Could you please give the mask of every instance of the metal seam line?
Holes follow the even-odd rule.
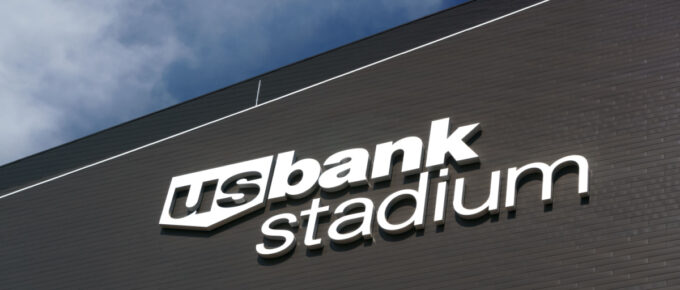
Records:
[[[261,85],[261,80],[262,79],[258,80],[258,85],[256,95],[255,106],[259,105],[258,104],[259,97]]]
[[[24,191],[81,171],[109,161],[149,147],[210,125],[240,114],[250,111],[250,110],[285,98],[332,81],[373,66],[431,45],[497,21],[532,8],[541,5],[551,0],[545,0],[531,5],[501,16],[443,37],[399,53],[336,76],[286,94],[265,102],[261,104],[257,104],[257,96],[256,99],[256,105],[248,108],[219,118],[175,134],[141,146],[96,162],[39,182],[22,188],[0,196],[0,199],[5,198]],[[258,97],[259,95],[259,81],[258,83]]]

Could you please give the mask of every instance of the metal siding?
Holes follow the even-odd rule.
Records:
[[[103,287],[322,288],[494,288],[677,287],[680,268],[680,167],[679,20],[680,3],[673,1],[552,1],[527,11],[179,137],[1,200],[0,234],[3,288]],[[433,226],[434,190],[429,193],[426,229],[395,236],[380,232],[374,223],[374,241],[341,246],[329,243],[326,232],[331,221],[320,223],[318,231],[325,245],[322,251],[307,251],[302,243],[305,227],[297,229],[298,244],[292,254],[276,260],[259,259],[253,247],[263,240],[259,228],[266,218],[286,211],[298,215],[316,196],[333,209],[345,199],[368,196],[377,205],[391,192],[416,186],[412,179],[396,174],[390,183],[377,189],[358,187],[336,193],[316,192],[304,200],[276,203],[209,233],[161,229],[157,224],[170,177],[290,150],[321,161],[338,150],[360,147],[373,151],[377,143],[418,135],[426,144],[431,120],[451,116],[454,127],[480,121],[483,132],[470,146],[481,156],[480,166],[455,167],[453,179],[465,176],[468,206],[486,198],[491,170],[504,170],[536,161],[549,162],[570,154],[584,155],[590,163],[590,199],[580,199],[576,193],[576,173],[566,173],[555,182],[553,207],[544,207],[539,198],[540,182],[531,179],[520,188],[515,215],[502,208],[500,215],[465,221],[454,216],[449,195],[445,227]],[[394,219],[408,215],[408,206],[395,211]]]

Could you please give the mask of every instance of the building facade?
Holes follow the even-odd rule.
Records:
[[[129,288],[134,287],[209,288],[563,288],[680,287],[680,13],[678,1],[507,1],[477,0],[441,12],[27,158],[0,167],[0,259],[2,288]]]

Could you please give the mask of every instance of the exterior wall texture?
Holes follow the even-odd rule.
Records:
[[[680,1],[567,1],[553,0],[527,10],[166,141],[33,188],[0,200],[0,284],[4,288],[106,287],[333,288],[353,287],[408,288],[491,288],[680,287],[680,15]],[[254,246],[264,240],[259,227],[269,216],[289,212],[298,216],[316,197],[333,210],[343,201],[357,197],[370,198],[377,206],[389,193],[417,186],[417,178],[400,176],[398,159],[392,180],[372,186],[360,186],[333,193],[318,190],[304,199],[275,203],[210,232],[162,229],[158,222],[171,177],[292,150],[301,158],[323,159],[343,149],[364,148],[373,154],[376,144],[417,135],[427,144],[431,121],[450,116],[453,127],[479,122],[483,130],[468,144],[480,155],[480,163],[469,166],[448,165],[454,178],[466,178],[466,205],[478,205],[488,197],[490,172],[501,169],[504,181],[508,168],[539,161],[549,163],[570,154],[584,155],[590,163],[590,198],[579,198],[576,187],[578,174],[572,170],[560,171],[553,187],[554,205],[545,207],[540,199],[541,181],[530,176],[521,183],[515,213],[501,207],[501,213],[467,221],[456,216],[451,207],[451,185],[444,227],[433,224],[435,171],[430,188],[424,229],[397,235],[386,234],[373,225],[374,239],[341,246],[330,242],[326,233],[333,218],[321,219],[317,236],[324,239],[322,250],[307,250],[302,242],[306,228],[304,223],[294,230],[298,244],[292,253],[277,259],[259,259]],[[398,222],[411,214],[413,204],[403,203],[389,218]],[[483,7],[494,1],[478,1],[453,9]],[[441,13],[433,18],[457,20]]]

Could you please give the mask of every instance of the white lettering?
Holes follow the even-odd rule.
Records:
[[[379,226],[386,232],[392,234],[397,234],[405,232],[413,228],[418,229],[424,228],[425,205],[427,201],[428,185],[429,185],[428,172],[425,172],[420,174],[418,190],[406,189],[398,191],[388,196],[381,204],[377,213],[377,218]],[[408,198],[412,198],[415,200],[416,204],[414,212],[409,219],[399,224],[393,224],[388,221],[388,214],[392,207],[398,202]]]
[[[368,183],[366,175],[369,161],[369,152],[362,148],[357,148],[338,152],[332,155],[324,162],[324,166],[334,166],[324,171],[321,175],[318,180],[320,187],[325,190],[331,192],[340,190],[348,186],[354,186]],[[343,163],[346,159],[347,161]]]
[[[168,191],[159,223],[163,227],[184,229],[203,230],[211,230],[219,226],[241,217],[264,206],[267,186],[272,164],[273,156],[265,157],[215,168],[173,177]],[[247,202],[243,193],[226,193],[222,192],[223,185],[231,183],[235,180],[240,189],[249,188],[258,188],[258,193],[253,199]],[[202,192],[204,184],[214,181],[216,185],[215,194],[212,200],[206,202],[210,210],[203,212],[197,211],[204,198]],[[177,202],[177,193],[184,188],[189,188],[183,217],[173,217],[172,213],[176,206],[181,206]]]
[[[256,250],[259,255],[265,258],[274,258],[282,256],[288,253],[296,246],[295,240],[295,236],[290,230],[276,229],[272,229],[274,227],[287,222],[290,227],[297,227],[299,224],[295,215],[288,213],[275,215],[264,222],[261,228],[262,234],[267,238],[273,240],[283,240],[283,242],[280,246],[272,248],[267,248],[264,243],[256,244]]]
[[[438,182],[437,187],[435,207],[434,221],[436,225],[443,225],[445,222],[445,211],[447,185],[449,178],[449,168],[444,168],[440,170],[440,177],[443,177],[444,181]]]
[[[278,154],[274,171],[271,187],[269,193],[269,200],[276,202],[285,200],[288,197],[295,199],[299,199],[305,197],[316,189],[316,185],[321,169],[318,161],[311,159],[303,159],[295,162],[295,155],[294,151],[290,151]],[[301,174],[300,181],[293,185],[290,184],[290,179],[295,176],[294,173]]]
[[[402,167],[401,171],[406,175],[417,173],[421,168],[423,144],[420,138],[416,137],[405,137],[396,142],[389,142],[378,144],[376,147],[374,160],[371,177],[372,181],[377,182],[391,179],[392,165],[392,158],[397,151],[403,151],[402,163]]]
[[[296,160],[294,151],[279,153],[274,161],[274,155],[173,177],[168,191],[159,223],[162,227],[198,230],[210,230],[264,207],[268,193],[271,202],[306,198],[318,188],[330,192],[368,183],[368,168],[371,164],[371,157],[368,151],[362,148],[353,148],[330,155],[324,162],[324,172],[318,161],[311,158]],[[337,218],[330,224],[327,232],[331,242],[339,244],[351,243],[362,239],[372,239],[373,218],[375,213],[378,226],[388,234],[399,234],[414,229],[419,230],[424,229],[430,182],[429,175],[431,171],[439,170],[439,178],[435,178],[436,184],[436,194],[433,219],[435,225],[444,225],[450,178],[454,174],[446,164],[449,155],[459,166],[479,162],[479,156],[466,144],[480,129],[479,123],[458,127],[449,135],[449,118],[432,121],[425,161],[425,171],[420,173],[417,189],[401,189],[387,196],[375,210],[374,203],[371,199],[360,197],[344,201],[332,212]],[[518,168],[513,166],[507,170],[505,208],[515,211],[518,182],[528,175],[536,172],[542,175],[541,199],[546,205],[553,202],[552,190],[556,175],[562,168],[573,165],[578,167],[578,192],[581,197],[588,196],[589,165],[585,157],[578,155],[570,155],[557,160],[550,165],[540,162],[531,163]],[[374,182],[390,180],[394,168],[392,162],[395,156],[402,156],[401,172],[408,176],[421,171],[424,149],[422,139],[411,136],[376,145],[370,180]],[[285,224],[296,229],[299,225],[298,218],[289,212],[269,217],[262,225],[261,230],[265,240],[254,248],[262,258],[277,258],[291,252],[297,246],[294,231],[279,227]],[[465,206],[465,178],[457,178],[453,189],[452,206],[456,215],[464,219],[474,219],[489,214],[498,214],[501,182],[501,170],[491,172],[489,196],[481,205],[469,208]],[[321,206],[321,198],[313,198],[310,209],[300,211],[300,218],[308,221],[304,236],[304,245],[309,249],[323,248],[323,238],[316,237],[321,217],[331,214],[331,206]],[[388,220],[396,204],[411,198],[416,204],[408,219],[394,224]],[[267,246],[270,240],[283,241],[277,246]],[[257,195],[253,195],[244,189],[257,189]]]
[[[445,164],[447,153],[459,164],[463,165],[475,163],[479,161],[479,156],[465,143],[481,129],[479,123],[459,127],[450,135],[448,135],[449,130],[449,117],[444,119],[436,120],[432,122],[426,160],[426,169],[431,170],[441,168]]]
[[[356,208],[363,207],[364,211],[359,213],[347,214],[339,218],[332,223],[328,231],[328,235],[333,242],[340,244],[350,243],[355,241],[362,237],[365,239],[371,239],[372,235],[371,231],[373,214],[374,212],[372,200],[365,198],[356,198],[344,202],[337,207],[334,213],[337,214],[343,214]],[[345,226],[359,222],[361,222],[360,226],[351,232],[345,233],[341,233],[340,230]]]
[[[489,196],[485,202],[477,208],[471,209],[466,208],[463,204],[464,198],[464,178],[457,179],[455,183],[453,208],[455,212],[462,218],[467,219],[472,219],[480,217],[489,212],[496,215],[499,211],[498,206],[500,186],[500,171],[493,171],[491,175],[490,191]]]
[[[315,239],[315,235],[317,230],[318,222],[318,218],[321,216],[330,214],[329,206],[320,207],[320,198],[316,198],[312,200],[312,205],[309,210],[305,210],[300,213],[301,217],[309,216],[306,230],[304,242],[305,246],[311,249],[315,249],[323,247],[322,239]]]
[[[578,192],[581,197],[588,196],[588,184],[589,168],[587,160],[583,156],[577,155],[571,155],[559,159],[549,166],[547,164],[539,162],[528,164],[519,168],[514,167],[508,169],[507,184],[506,190],[505,207],[511,210],[515,210],[515,203],[517,186],[517,182],[523,177],[529,174],[539,172],[543,175],[542,192],[541,197],[544,204],[551,204],[553,200],[552,195],[552,185],[555,173],[561,169],[572,164],[576,164],[579,168],[578,187]]]

